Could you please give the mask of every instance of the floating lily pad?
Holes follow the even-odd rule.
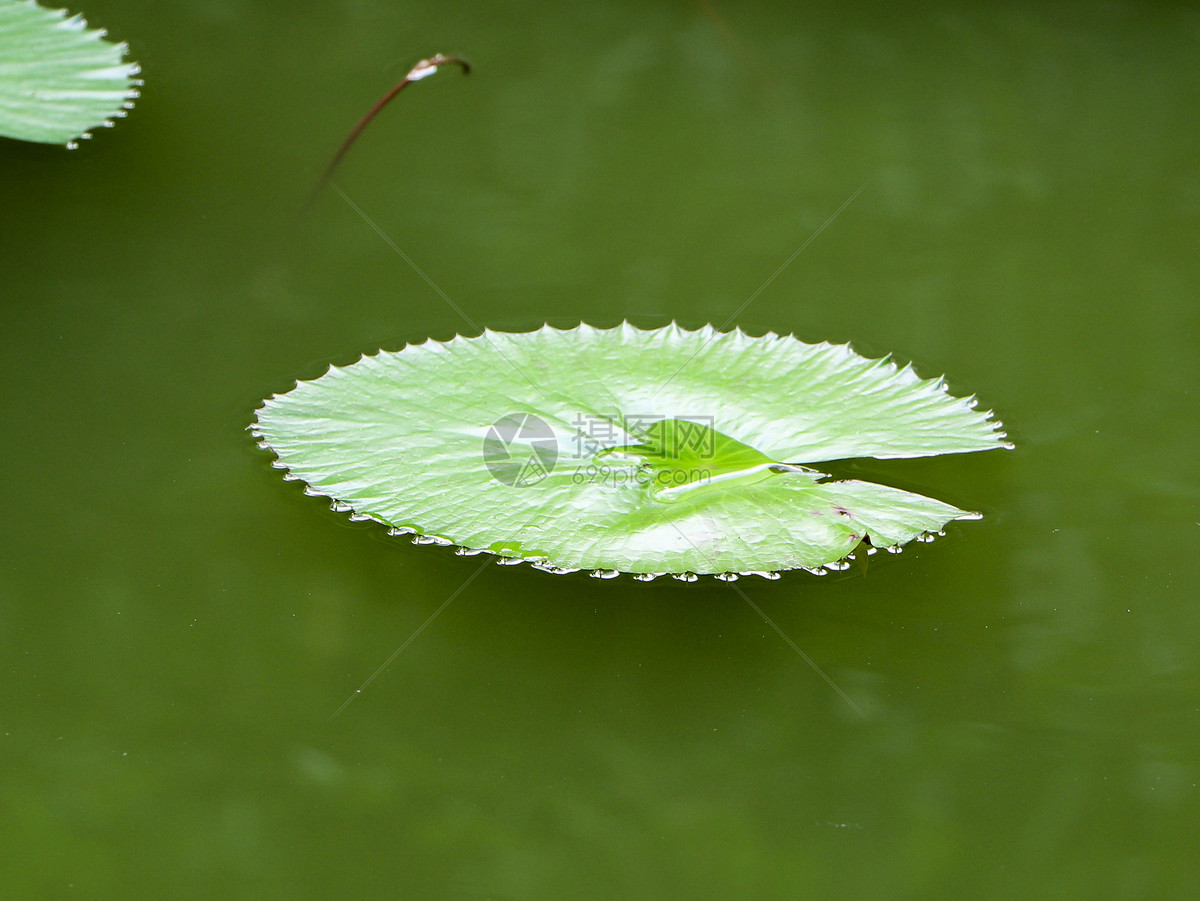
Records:
[[[669,327],[643,331],[626,324],[608,331],[587,326],[515,334],[491,332],[381,352],[266,400],[251,429],[291,478],[306,481],[308,493],[333,498],[335,508],[376,521],[421,543],[456,545],[462,554],[486,552],[554,572],[588,570],[601,577],[631,572],[637,576],[771,574],[784,570],[838,568],[862,542],[887,550],[936,533],[952,520],[978,516],[927,497],[864,481],[832,481],[812,464],[855,457],[901,458],[1011,447],[990,414],[976,411],[974,400],[952,397],[941,379],[920,379],[910,367],[862,357],[845,345],[807,344],[792,337]]]
[[[138,95],[137,64],[124,62],[126,46],[104,40],[104,30],[88,29],[83,17],[38,6],[33,0],[0,0],[0,136],[35,142],[73,145],[78,139],[90,137],[89,129],[112,125],[114,119],[124,117]]]

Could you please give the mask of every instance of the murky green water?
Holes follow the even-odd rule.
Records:
[[[3,414],[0,471],[9,512],[0,529],[0,876],[7,898],[1013,898],[1181,898],[1196,882],[1200,778],[1198,385],[1200,380],[1199,12],[1189,4],[853,6],[707,3],[471,4],[348,2],[305,13],[279,2],[160,6],[101,0],[86,11],[133,47],[148,83],[132,117],[77,152],[0,143],[0,356]],[[1015,452],[852,466],[868,476],[986,513],[861,574],[738,584],[861,710],[861,717],[727,585],[593,580],[490,567],[352,525],[280,478],[244,431],[260,398],[370,350],[487,327],[728,322],[896,354],[996,408],[1020,447]],[[406,93],[346,160],[336,183],[465,313],[462,317],[331,190],[305,215],[303,199],[347,128],[418,56],[461,51],[477,66],[468,80],[448,71]],[[449,598],[443,613],[335,720],[330,715]],[[865,183],[865,188],[760,295],[754,292]]]

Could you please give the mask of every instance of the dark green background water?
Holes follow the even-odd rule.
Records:
[[[0,476],[8,511],[0,528],[0,890],[5,898],[1161,898],[1185,896],[1200,879],[1200,612],[1200,430],[1196,387],[1200,380],[1200,13],[1194,3],[940,4],[631,3],[219,2],[171,5],[95,0],[89,17],[132,45],[148,84],[131,118],[76,151],[0,143]],[[996,409],[1020,447],[1011,453],[853,465],[859,473],[987,514],[859,574],[738,584],[865,712],[856,713],[726,584],[611,582],[489,566],[338,719],[329,716],[479,565],[350,523],[278,476],[244,430],[261,398],[365,352],[473,330],[331,190],[305,215],[303,201],[345,131],[419,56],[461,51],[476,73],[443,73],[407,92],[348,157],[336,181],[478,326],[722,324],[865,181],[863,192],[738,318],[737,325],[894,353]]]

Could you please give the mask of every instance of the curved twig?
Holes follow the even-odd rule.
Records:
[[[329,180],[339,163],[373,118],[394,98],[411,83],[421,80],[437,72],[438,68],[445,65],[459,66],[465,75],[470,73],[470,64],[462,58],[451,55],[436,54],[431,57],[420,61],[364,115],[351,131],[330,161],[313,191],[314,197]]]

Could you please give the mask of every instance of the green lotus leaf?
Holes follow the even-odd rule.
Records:
[[[126,46],[104,40],[104,30],[88,29],[81,15],[68,17],[66,10],[44,9],[31,0],[0,0],[0,136],[35,142],[74,145],[78,139],[90,137],[89,129],[112,125],[114,119],[124,117],[138,95],[137,64],[124,62]]]
[[[454,545],[464,554],[487,552],[553,572],[588,570],[601,578],[627,572],[647,580],[663,573],[690,580],[697,574],[771,576],[783,570],[840,568],[860,544],[892,550],[937,533],[951,520],[978,517],[941,501],[869,482],[832,480],[810,464],[855,457],[910,457],[1011,447],[990,413],[978,413],[973,399],[952,397],[941,379],[921,379],[907,366],[861,357],[845,345],[807,344],[791,337],[668,327],[644,331],[627,324],[607,330],[584,326],[514,334],[491,332],[371,355],[265,401],[251,429],[287,473],[356,518],[375,520],[419,543]]]

